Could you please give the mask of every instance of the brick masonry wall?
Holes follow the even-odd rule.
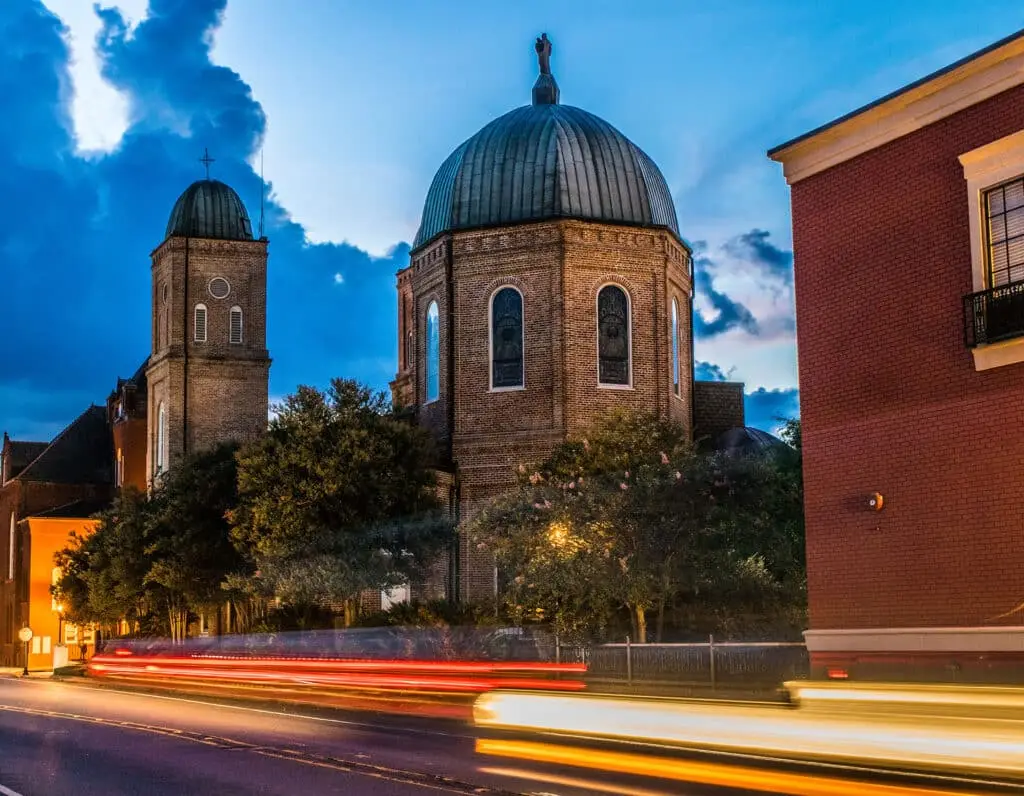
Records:
[[[713,440],[727,430],[745,425],[745,417],[743,384],[734,382],[695,381],[693,385],[694,407],[694,441]]]
[[[996,618],[1024,601],[1024,515],[1017,489],[1024,460],[1024,364],[1015,364],[977,373],[963,338],[962,296],[973,291],[968,208],[960,154],[1024,129],[1024,87],[1017,87],[792,186],[810,612],[812,628],[950,626],[1022,623],[1021,614]],[[868,496],[877,490],[886,498],[883,512],[868,510]]]
[[[399,274],[399,301],[409,284],[415,313],[415,376],[400,371],[392,389],[400,395],[406,377],[415,380],[420,423],[432,431],[443,446],[451,439],[451,457],[458,468],[462,521],[513,484],[515,466],[541,460],[567,435],[586,427],[607,409],[624,406],[672,417],[689,428],[692,396],[689,329],[691,302],[689,253],[667,232],[572,221],[553,221],[507,228],[457,232],[414,254],[410,268]],[[489,325],[490,300],[495,291],[506,285],[515,286],[524,297],[525,389],[497,391],[490,390]],[[624,390],[597,386],[597,292],[612,281],[629,294],[631,318],[632,384]],[[460,596],[469,600],[494,599],[493,557],[463,537],[460,541]],[[437,300],[441,317],[441,399],[425,406],[424,324],[429,301]],[[679,310],[680,390],[676,396],[672,383],[671,306],[674,298]],[[449,370],[449,328],[452,332],[454,373]],[[450,257],[453,288],[450,302],[446,283]]]
[[[162,401],[167,407],[170,463],[174,463],[185,451],[186,441],[190,451],[207,449],[227,440],[245,442],[265,432],[267,425],[270,358],[266,346],[266,307],[267,241],[229,241],[170,238],[154,251],[152,269],[152,331],[153,351],[147,371],[148,391],[147,424],[147,473],[152,473],[156,455],[158,408]],[[194,307],[201,303],[207,307],[207,340],[195,341]],[[242,309],[242,344],[232,344],[228,335],[232,307]],[[230,293],[222,299],[214,298],[209,288],[211,279],[221,276],[229,282]]]

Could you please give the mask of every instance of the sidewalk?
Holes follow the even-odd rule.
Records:
[[[15,678],[23,677],[23,667],[0,667],[0,677]],[[44,679],[51,678],[54,673],[50,670],[30,670],[28,677],[35,679]]]

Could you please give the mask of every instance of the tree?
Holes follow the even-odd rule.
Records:
[[[119,492],[111,507],[98,516],[99,524],[92,534],[72,534],[69,544],[55,555],[55,563],[63,572],[53,592],[64,606],[69,621],[80,623],[94,622],[108,626],[124,619],[135,628],[151,609],[152,591],[145,581],[150,564],[145,551],[148,520],[148,500],[145,494],[129,488]]]
[[[681,426],[647,415],[618,411],[605,416],[582,436],[560,445],[534,470],[521,465],[519,489],[488,506],[472,523],[478,544],[491,547],[512,581],[505,599],[515,613],[544,612],[561,634],[601,635],[620,608],[628,608],[634,639],[646,641],[649,615],[655,611],[660,639],[666,606],[672,601],[706,595],[774,593],[798,562],[802,574],[802,551],[794,542],[803,535],[798,480],[781,460],[732,459],[719,455],[697,455]]]
[[[353,381],[335,379],[327,392],[304,386],[283,401],[265,437],[239,453],[239,506],[231,515],[234,542],[254,570],[250,588],[300,606],[344,601],[347,620],[352,620],[359,592],[395,587],[431,563],[450,537],[451,524],[439,505],[433,472],[431,440],[425,431],[394,416],[383,396]]]
[[[190,614],[223,601],[222,585],[229,573],[238,571],[243,562],[232,542],[225,512],[236,504],[236,481],[235,446],[228,445],[188,457],[170,469],[150,496],[129,488],[120,491],[110,509],[99,515],[100,523],[91,535],[73,535],[69,544],[54,557],[63,574],[55,589],[71,621],[113,624],[123,619],[138,631],[158,616],[155,629],[177,641],[185,638]]]
[[[227,598],[222,586],[228,577],[242,568],[243,560],[232,542],[227,515],[237,505],[237,445],[225,444],[214,449],[189,456],[169,471],[147,505],[146,542],[145,552],[150,564],[144,580],[159,589],[168,618],[172,639],[179,640],[186,636],[189,613],[218,606]]]

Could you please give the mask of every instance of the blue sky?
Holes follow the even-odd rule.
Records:
[[[765,159],[765,150],[1009,34],[1021,24],[1004,2],[930,0],[926,3],[698,2],[667,0],[487,3],[409,0],[376,3],[332,0],[127,0],[97,12],[86,0],[3,0],[0,12],[0,242],[4,297],[0,343],[0,425],[19,438],[47,439],[136,368],[149,349],[149,252],[158,244],[175,197],[203,171],[197,160],[206,146],[217,160],[212,172],[238,189],[254,217],[259,213],[259,151],[270,188],[266,229],[271,241],[269,328],[273,397],[343,374],[384,388],[396,367],[394,272],[405,265],[429,181],[447,154],[490,119],[528,101],[536,69],[533,38],[545,30],[554,43],[553,67],[565,101],[607,118],[655,158],[673,190],[683,234],[698,247],[700,271],[696,294],[698,376],[745,381],[749,424],[768,428],[797,410],[788,192],[778,167]]]

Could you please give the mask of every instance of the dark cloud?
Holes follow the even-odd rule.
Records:
[[[709,362],[697,360],[694,364],[694,375],[696,380],[703,381],[728,381],[732,371],[728,374],[718,365]]]
[[[707,258],[697,258],[694,263],[695,273],[694,282],[695,290],[709,302],[715,312],[714,318],[708,322],[699,311],[694,310],[694,332],[696,337],[705,339],[717,336],[734,328],[740,328],[752,335],[757,335],[759,330],[757,321],[749,309],[742,304],[731,299],[725,294],[716,290],[710,269],[711,263]]]
[[[724,247],[727,252],[736,258],[745,260],[759,266],[767,275],[787,284],[791,284],[793,280],[793,252],[780,249],[769,241],[770,233],[764,230],[754,229],[728,241]]]
[[[758,228],[729,239],[720,249],[725,259],[708,254],[707,242],[699,241],[694,244],[695,290],[711,308],[711,320],[706,320],[699,311],[694,310],[694,331],[697,338],[712,338],[738,327],[750,335],[766,339],[792,335],[795,330],[793,312],[762,318],[756,317],[748,307],[716,288],[715,277],[722,274],[725,269],[738,269],[760,289],[778,298],[792,287],[793,275],[793,253],[780,249],[769,240],[771,234]]]
[[[787,419],[799,417],[799,390],[795,388],[769,390],[764,388],[759,388],[745,395],[745,403],[746,425],[774,433]]]
[[[0,261],[4,276],[0,356],[0,423],[17,435],[41,434],[74,418],[84,401],[102,402],[118,376],[130,375],[149,351],[149,252],[160,243],[174,199],[203,172],[196,160],[207,146],[215,159],[213,174],[236,188],[257,223],[262,184],[249,165],[266,131],[266,116],[239,74],[210,60],[211,37],[223,14],[226,0],[150,0],[148,18],[131,31],[118,10],[97,9],[103,24],[96,41],[104,76],[127,97],[130,125],[116,151],[90,160],[77,157],[70,119],[69,55],[60,21],[37,0],[1,0],[0,7],[0,163]],[[272,356],[271,391],[276,396],[292,391],[298,382],[323,384],[334,375],[349,375],[383,388],[394,370],[395,327],[394,272],[408,262],[408,248],[400,245],[389,258],[375,259],[347,244],[309,245],[304,231],[274,199],[269,185],[265,231],[270,240],[268,341]]]

